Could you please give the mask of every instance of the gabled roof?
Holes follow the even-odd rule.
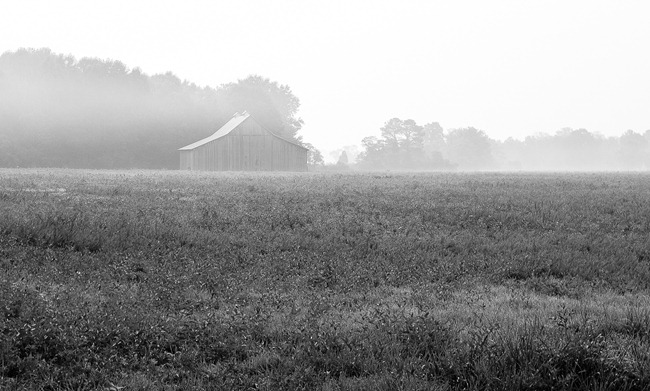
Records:
[[[178,151],[191,150],[227,135],[238,126],[250,117],[250,114],[245,111],[241,113],[235,113],[231,119],[224,125],[212,135],[208,137],[188,145],[179,149]],[[302,148],[309,149],[299,144],[294,141],[286,139],[277,135],[274,133],[269,131],[269,133],[278,138],[282,140],[298,146]]]
[[[231,119],[224,125],[212,135],[208,137],[203,139],[181,148],[178,150],[191,150],[222,137],[225,136],[246,120],[249,116],[251,115],[244,111],[243,113],[235,113]]]

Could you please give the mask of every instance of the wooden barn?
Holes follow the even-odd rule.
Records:
[[[180,153],[180,170],[225,171],[307,171],[307,159],[308,149],[294,142],[285,139],[264,128],[252,117],[247,112],[235,114],[228,122],[212,135],[196,142],[179,149]]]

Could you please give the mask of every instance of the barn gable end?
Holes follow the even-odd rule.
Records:
[[[221,171],[307,171],[307,149],[297,143],[281,138],[263,127],[246,112],[236,114],[223,126],[212,135],[206,138],[179,149],[180,153],[180,170]]]

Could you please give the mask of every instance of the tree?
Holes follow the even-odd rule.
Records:
[[[358,161],[358,157],[361,152],[359,146],[355,145],[347,145],[329,152],[329,156],[333,159],[338,162],[338,160],[343,152],[345,152],[348,160],[347,159],[348,164],[355,163]]]
[[[317,149],[310,143],[302,142],[301,144],[309,150],[308,155],[307,162],[309,166],[314,167],[320,166],[324,165],[324,160],[321,152]]]
[[[493,157],[494,157],[496,166],[501,169],[514,170],[520,170],[523,166],[522,162],[526,157],[525,144],[523,141],[508,137],[507,139],[501,142],[497,140],[493,140],[491,144],[491,149]]]
[[[451,167],[449,163],[443,156],[445,152],[446,146],[444,135],[444,131],[441,125],[437,121],[423,125],[423,147],[426,164],[426,168],[437,169],[447,169]]]
[[[380,129],[382,138],[372,137],[366,137],[362,141],[365,151],[359,155],[358,160],[361,166],[376,168],[417,169],[445,169],[450,168],[450,163],[443,158],[441,148],[445,145],[442,136],[442,129],[439,124],[435,123],[428,124],[424,127],[419,125],[412,119],[404,120],[397,118],[392,118]]]
[[[427,155],[437,151],[438,152],[442,152],[445,146],[444,131],[441,125],[437,122],[434,122],[423,125],[423,147]]]
[[[148,76],[137,68],[130,71],[127,66],[119,61],[84,58],[78,61],[73,56],[53,54],[49,49],[20,49],[15,52],[5,52],[0,57],[0,149],[6,150],[9,145],[12,153],[1,152],[0,164],[4,166],[45,166],[99,168],[176,168],[178,164],[177,148],[202,138],[211,133],[225,118],[222,109],[217,105],[216,90],[199,88],[171,74]]]
[[[137,67],[131,70],[120,61],[91,58],[76,60],[73,56],[53,54],[49,49],[20,49],[0,54],[0,162],[3,166],[58,166],[96,168],[176,168],[178,164],[177,148],[208,136],[231,117],[234,112],[247,110],[265,127],[282,137],[301,143],[297,134],[304,122],[296,116],[300,103],[289,87],[255,75],[217,88],[201,88],[170,73],[148,76]],[[320,152],[312,148],[310,158],[316,164],[323,161]]]
[[[398,118],[394,118],[385,123],[385,124],[380,130],[387,146],[395,151],[402,151],[407,154],[417,150],[422,150],[424,138],[424,132],[423,127],[417,125],[415,121],[411,119],[406,120],[402,120]]]
[[[385,143],[385,154],[384,158],[393,166],[400,168],[409,168],[422,162],[423,154],[424,130],[422,126],[417,125],[413,119],[403,120],[397,118],[393,118],[387,122],[380,130]]]
[[[220,102],[229,109],[232,113],[246,111],[253,115],[260,124],[275,133],[290,140],[300,141],[297,135],[303,124],[303,120],[296,116],[300,103],[298,99],[287,85],[282,85],[257,75],[252,75],[244,79],[239,80],[235,83],[231,83],[221,86],[219,90]]]
[[[461,128],[451,130],[446,137],[447,143],[447,156],[450,161],[457,164],[459,168],[469,170],[477,170],[491,167],[493,160],[490,147],[490,141],[488,137],[484,132],[471,127]]]
[[[598,140],[594,135],[584,128],[576,129],[568,128],[564,128],[557,132],[554,138],[554,142],[555,155],[563,169],[590,169],[597,168],[602,159],[598,150]]]
[[[631,130],[627,130],[619,139],[619,155],[622,166],[627,169],[638,169],[643,167],[647,161],[647,157],[650,152],[648,148],[648,140],[642,135]]]
[[[385,141],[374,136],[364,137],[361,142],[364,150],[358,156],[358,161],[362,167],[378,169],[382,168],[386,165],[386,161],[384,159],[384,152],[386,147],[386,143]]]
[[[348,164],[348,158],[347,154],[345,150],[344,149],[341,153],[337,162],[337,165],[342,166],[347,166]]]

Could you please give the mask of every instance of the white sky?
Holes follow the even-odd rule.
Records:
[[[151,74],[169,71],[196,84],[214,86],[257,74],[290,86],[301,102],[300,116],[304,119],[303,138],[325,152],[345,145],[358,144],[364,136],[379,134],[379,128],[390,118],[414,119],[420,124],[437,121],[446,129],[473,125],[496,139],[519,138],[538,132],[552,133],[563,127],[583,128],[606,135],[619,135],[629,128],[640,132],[650,129],[650,0],[574,1],[573,0],[380,1],[244,0],[237,1],[3,0],[0,9],[0,52],[26,47],[48,47],[57,53],[116,59]]]

